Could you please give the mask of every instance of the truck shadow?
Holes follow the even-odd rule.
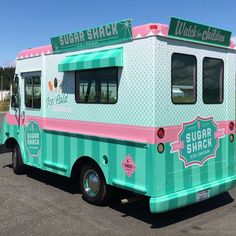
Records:
[[[233,202],[232,198],[228,192],[219,195],[213,198],[185,207],[168,212],[159,214],[154,214],[150,213],[149,208],[149,199],[145,198],[140,201],[123,205],[120,202],[121,199],[126,198],[132,196],[130,192],[112,187],[110,190],[112,198],[109,204],[104,207],[109,207],[112,209],[121,213],[121,217],[133,217],[150,225],[151,228],[163,228],[191,218],[213,210]],[[78,184],[71,180],[71,179],[48,172],[37,169],[32,167],[28,167],[27,174],[28,177],[54,187],[63,191],[67,192],[71,194],[80,194],[80,190]],[[11,164],[7,165],[2,168],[12,168]]]
[[[4,145],[0,145],[0,154],[8,153],[11,152],[11,149],[8,148]]]
[[[188,206],[179,209],[173,210],[169,212],[157,214],[152,214],[149,210],[149,199],[145,199],[141,201],[134,203],[128,204],[124,206],[112,203],[110,206],[112,208],[123,213],[122,216],[123,217],[131,216],[149,224],[153,228],[163,228],[177,223],[194,217],[213,210],[228,204],[234,201],[228,192],[226,192],[210,199]]]

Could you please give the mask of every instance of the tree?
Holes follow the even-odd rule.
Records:
[[[13,67],[4,67],[6,68],[0,67],[0,79],[2,75],[3,79],[3,90],[8,90],[10,89],[10,85],[13,80],[15,72],[15,68]],[[2,89],[1,86],[1,80],[0,83],[0,89]]]

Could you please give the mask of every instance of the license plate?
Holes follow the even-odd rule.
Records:
[[[208,199],[210,196],[210,190],[205,190],[197,192],[197,201],[202,201]]]

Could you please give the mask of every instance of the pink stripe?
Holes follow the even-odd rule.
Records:
[[[154,138],[155,129],[151,127],[145,127],[124,125],[120,125],[103,123],[93,122],[89,122],[73,120],[68,120],[47,118],[32,116],[27,116],[24,121],[24,124],[21,120],[21,125],[25,126],[30,120],[35,120],[39,125],[41,129],[56,131],[71,133],[81,134],[108,138],[112,138],[122,140],[132,141],[137,142],[154,144],[155,139]],[[15,116],[8,113],[6,115],[7,123],[17,125],[17,120]]]
[[[178,135],[181,131],[182,125],[176,126],[169,126],[161,127],[165,129],[165,135],[163,139],[158,138],[156,134],[159,127],[132,126],[128,125],[112,124],[106,123],[90,122],[74,120],[67,120],[61,119],[47,118],[32,116],[27,116],[23,124],[22,120],[20,125],[25,125],[31,120],[37,121],[42,129],[64,132],[80,134],[110,138],[144,143],[155,144],[160,142],[165,143],[174,142],[178,140]],[[228,134],[235,133],[235,130],[231,131],[229,128],[229,123],[232,121],[220,121],[216,123],[218,124],[218,129],[224,129],[224,134]],[[18,124],[15,115],[10,115],[12,114],[8,113],[6,115],[7,122],[10,124],[16,125]]]

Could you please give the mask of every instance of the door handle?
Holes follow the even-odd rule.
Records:
[[[24,123],[25,117],[25,111],[23,111],[22,114],[22,123]]]

